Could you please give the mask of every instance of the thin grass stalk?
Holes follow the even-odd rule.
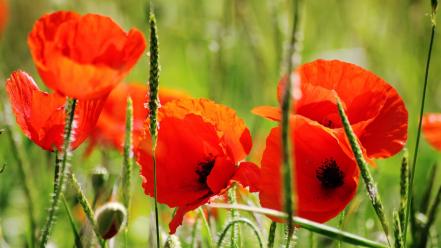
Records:
[[[231,248],[235,248],[239,247],[241,241],[240,240],[240,233],[239,226],[237,223],[233,223],[233,225],[231,229]],[[228,199],[231,204],[237,204],[236,185],[234,182],[232,186],[229,190],[228,193]],[[239,211],[235,210],[236,209],[231,209],[231,216],[232,220],[237,219],[240,217]]]
[[[338,229],[342,230],[343,228],[344,220],[346,216],[347,208],[345,208],[340,214],[338,226]],[[337,248],[340,248],[341,246],[341,241],[339,240],[337,240]]]
[[[276,234],[277,222],[272,221],[270,226],[268,238],[267,245],[268,248],[273,248],[274,246],[275,238]]]
[[[387,248],[388,246],[384,244],[373,241],[357,235],[340,230],[336,228],[305,219],[300,217],[294,216],[292,219],[293,223],[298,226],[305,229],[325,236],[332,239],[340,240],[349,244],[365,247],[380,248]],[[281,212],[276,210],[265,208],[261,208],[244,205],[239,204],[235,205],[219,203],[214,203],[206,205],[208,207],[226,209],[235,209],[243,211],[252,212],[269,216],[286,219],[288,217],[287,213]]]
[[[53,226],[55,222],[55,216],[57,212],[61,195],[63,194],[65,186],[65,182],[66,172],[69,165],[71,154],[71,144],[73,129],[74,116],[77,100],[75,99],[68,100],[66,111],[66,116],[64,132],[63,148],[62,153],[62,158],[60,161],[56,158],[55,168],[58,169],[57,177],[54,178],[54,192],[52,196],[51,203],[48,216],[45,224],[42,229],[42,232],[40,240],[40,248],[46,247],[49,238],[52,231]]]
[[[288,215],[288,232],[290,233],[286,241],[286,247],[289,247],[293,225],[291,220],[293,215],[293,193],[294,191],[292,182],[294,177],[291,163],[294,159],[291,160],[290,155],[290,145],[289,141],[290,135],[289,121],[292,95],[292,86],[293,82],[292,75],[292,71],[294,63],[292,58],[295,52],[295,48],[297,40],[296,36],[298,31],[299,15],[299,0],[293,0],[294,14],[292,30],[287,59],[286,64],[287,65],[288,77],[287,84],[284,90],[283,95],[281,108],[282,112],[282,118],[281,122],[282,134],[281,140],[282,144],[282,157],[283,165],[281,170],[281,174],[283,179],[282,194],[284,197],[284,208]]]
[[[400,181],[400,207],[398,211],[401,232],[405,232],[405,225],[404,223],[407,217],[406,216],[406,211],[408,203],[410,198],[408,189],[410,188],[408,187],[409,181],[409,168],[408,157],[408,153],[407,149],[405,149],[403,155],[401,166]]]
[[[250,227],[256,237],[260,248],[263,248],[263,239],[257,227],[249,220],[245,218],[238,218],[240,219],[235,219],[228,222],[226,226],[220,235],[217,244],[217,248],[221,248],[222,246],[222,242],[227,233],[230,228],[234,228],[235,225],[240,224],[244,224]]]
[[[80,248],[82,248],[83,247],[81,241],[80,235],[75,224],[75,222],[73,218],[70,210],[66,199],[65,198],[64,194],[61,195],[64,208],[68,217],[68,220],[71,227],[72,231],[74,235],[75,243],[75,247]]]
[[[427,217],[427,222],[422,230],[420,234],[421,239],[417,247],[426,247],[427,242],[430,234],[430,229],[435,221],[436,219],[437,214],[439,210],[439,206],[441,202],[441,185],[438,189],[437,193],[433,202],[429,210]]]
[[[194,223],[192,228],[191,237],[190,248],[194,248],[196,240],[196,235],[198,228],[199,219],[199,215],[196,215]]]
[[[314,248],[317,247],[316,241],[317,242],[316,238],[314,234],[314,232],[309,232],[309,238],[310,244],[310,248]]]
[[[17,165],[20,178],[22,182],[23,190],[24,191],[27,203],[28,218],[30,231],[31,234],[30,239],[30,246],[33,247],[35,246],[36,224],[33,205],[34,207],[33,194],[31,188],[29,169],[29,165],[23,153],[23,148],[21,145],[21,143],[15,135],[14,136],[13,130],[8,124],[6,127],[6,132],[8,137],[10,141],[11,152],[14,156],[18,166]],[[2,172],[5,168],[6,164],[3,165]]]
[[[420,109],[418,126],[416,139],[413,157],[412,168],[411,173],[410,171],[409,194],[413,194],[413,187],[414,177],[416,173],[416,166],[419,148],[419,144],[421,133],[422,121],[424,110],[426,95],[426,88],[427,90],[429,71],[433,45],[434,41],[436,24],[436,13],[438,2],[438,0],[431,0],[432,11],[431,14],[431,33],[428,52],[425,68],[425,74],[424,79],[423,90],[421,100],[421,105]],[[407,241],[407,228],[409,220],[410,207],[410,203],[407,206],[406,215],[407,217],[405,222],[404,237],[403,239],[405,246]],[[409,198],[410,201],[413,199]]]
[[[70,174],[69,172],[70,179],[71,181],[76,194],[77,199],[81,206],[87,218],[92,226],[99,243],[102,248],[106,248],[106,243],[104,239],[103,240],[99,231],[95,220],[95,216],[90,204],[81,188],[81,187],[73,172],[71,172]]]
[[[127,219],[126,224],[124,228],[124,247],[127,247],[128,235],[128,231],[130,211],[131,195],[131,177],[133,164],[132,159],[133,161],[133,146],[132,141],[133,119],[133,105],[131,97],[128,97],[127,101],[126,116],[125,136],[124,147],[123,161],[122,178],[122,191],[123,205],[125,206],[127,213]]]
[[[375,181],[372,176],[369,170],[369,165],[365,160],[362,152],[357,140],[357,138],[354,133],[347,117],[342,106],[340,99],[336,96],[337,100],[337,104],[340,117],[343,124],[346,135],[349,141],[362,177],[366,187],[367,192],[371,201],[373,207],[381,224],[389,244],[389,230],[387,220],[385,214],[384,207],[377,189]]]
[[[161,247],[160,246],[159,221],[159,215],[157,197],[157,174],[156,151],[158,131],[157,126],[158,126],[157,119],[157,113],[159,105],[158,93],[159,83],[159,75],[160,71],[159,58],[159,46],[156,22],[152,1],[150,0],[150,18],[149,22],[150,30],[150,64],[149,87],[149,114],[150,122],[149,129],[151,137],[152,143],[152,150],[154,185],[154,198],[155,220],[157,248]]]
[[[209,246],[210,248],[213,247],[213,238],[212,236],[210,227],[203,211],[201,207],[198,208],[198,209],[200,217],[201,217],[203,225],[207,233],[208,238],[207,236]]]
[[[394,241],[395,248],[404,248],[403,237],[402,231],[401,228],[402,224],[399,222],[401,222],[400,217],[398,212],[394,211],[393,214],[393,231],[395,242]]]

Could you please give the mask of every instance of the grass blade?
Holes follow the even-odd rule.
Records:
[[[207,233],[207,237],[209,245],[210,248],[213,247],[213,240],[210,227],[203,211],[201,207],[199,207],[198,210],[199,210],[199,214],[202,220],[203,225]]]
[[[276,231],[277,226],[277,222],[272,221],[269,232],[267,246],[269,248],[273,248],[274,246]]]
[[[366,188],[368,194],[375,211],[381,224],[389,243],[389,232],[387,220],[385,216],[384,206],[383,205],[374,180],[369,170],[368,165],[364,158],[356,137],[349,122],[348,118],[345,113],[339,98],[336,96],[337,100],[337,104],[340,117],[342,121],[346,135],[350,143],[355,158],[365,184]]]
[[[345,232],[333,227],[318,223],[299,217],[294,216],[292,220],[294,224],[311,231],[328,237],[332,239],[340,240],[349,244],[366,247],[379,248],[387,248],[387,245],[370,240],[351,233]],[[253,207],[245,205],[234,205],[218,203],[214,203],[206,205],[207,207],[227,209],[235,209],[243,211],[252,212],[285,219],[289,216],[286,213],[271,209],[265,208],[261,208]]]
[[[231,221],[227,223],[226,227],[224,229],[221,233],[219,237],[219,239],[217,243],[217,247],[219,248],[222,246],[222,242],[226,234],[230,228],[234,228],[235,225],[240,224],[244,224],[250,227],[255,235],[256,237],[260,248],[263,248],[263,239],[257,227],[249,220],[245,218],[240,218]]]

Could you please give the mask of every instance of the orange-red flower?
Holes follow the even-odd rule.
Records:
[[[0,0],[0,34],[1,34],[5,27],[7,22],[8,16],[8,7],[6,1],[7,0]]]
[[[299,216],[319,222],[324,222],[334,217],[343,210],[356,193],[359,176],[359,171],[349,148],[339,140],[337,136],[329,129],[300,115],[295,115],[291,120],[291,141],[294,145],[292,153],[295,158],[293,169],[295,173],[295,179],[292,186],[296,189],[297,194],[295,214]],[[263,207],[279,210],[283,211],[283,198],[281,192],[281,134],[281,127],[272,128],[267,140],[261,163],[261,174],[259,199]],[[272,218],[277,222],[283,220]]]
[[[95,128],[91,134],[88,152],[98,143],[106,146],[110,145],[122,152],[124,143],[126,120],[126,106],[128,97],[131,96],[133,103],[133,140],[135,148],[138,142],[144,133],[144,122],[148,116],[148,110],[145,106],[148,94],[148,90],[146,84],[127,84],[121,83],[111,92],[104,105],[103,111],[102,111]],[[188,97],[184,93],[171,90],[165,90],[161,89],[159,92],[159,97],[161,104],[164,104],[175,99]]]
[[[422,129],[423,127],[423,133],[426,139],[429,143],[432,146],[436,149],[440,151],[441,151],[441,114],[439,113],[426,113],[423,118]]]
[[[82,99],[91,99],[106,96],[118,84],[134,65],[145,49],[145,39],[140,31],[133,29],[126,33],[108,17],[92,14],[87,14],[83,16],[73,12],[59,11],[42,17],[36,22],[28,38],[28,43],[38,71],[43,80],[48,87],[63,95],[73,98]]]
[[[384,158],[394,155],[402,149],[407,139],[408,115],[404,102],[395,89],[382,79],[370,72],[352,64],[335,60],[330,61],[322,60],[317,60],[299,67],[295,74],[300,83],[300,94],[293,104],[294,112],[333,130],[343,136],[344,134],[333,92],[337,94],[342,101],[343,105],[353,129],[370,158]],[[280,108],[264,107],[257,107],[253,112],[274,120],[280,120]],[[285,76],[279,83],[278,90],[279,99],[287,81]]]
[[[159,126],[158,144],[156,152],[157,170],[157,184],[158,202],[166,204],[171,207],[177,207],[178,209],[169,226],[171,234],[175,232],[177,227],[181,224],[185,213],[209,202],[212,197],[222,194],[227,190],[232,182],[236,181],[245,186],[249,186],[252,192],[256,190],[256,182],[259,176],[259,170],[257,166],[251,163],[243,161],[251,149],[252,143],[250,133],[244,122],[240,119],[232,109],[205,99],[182,99],[169,102],[158,110]],[[148,195],[153,196],[153,167],[152,163],[150,139],[148,136],[141,141],[136,149],[137,161],[140,165],[144,191]]]
[[[63,143],[63,135],[65,119],[65,113],[66,97],[55,93],[49,94],[40,90],[32,78],[24,72],[16,70],[6,82],[6,90],[17,122],[25,135],[42,148],[51,151],[55,148],[61,151]],[[77,106],[74,119],[73,137],[71,146],[73,149],[79,146],[85,140],[97,121],[100,112],[103,106],[105,98],[92,100],[79,100]]]

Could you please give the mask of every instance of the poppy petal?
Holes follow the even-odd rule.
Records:
[[[298,215],[315,221],[324,222],[337,215],[346,206],[356,193],[359,173],[353,158],[348,156],[342,146],[344,146],[330,129],[325,128],[316,122],[297,115],[291,122],[293,140],[295,152],[293,151],[295,159],[295,178],[293,186],[297,194],[297,209],[295,210]],[[266,146],[262,159],[260,190],[259,196],[262,206],[282,211],[281,182],[280,168],[281,164],[281,146],[280,127],[272,129],[267,139]],[[318,214],[309,215],[310,211]],[[275,221],[282,221],[276,217]],[[318,213],[327,213],[322,215]]]
[[[441,114],[439,113],[426,113],[423,118],[422,129],[423,127],[423,132],[424,136],[430,145],[432,146],[437,150],[441,151]]]
[[[281,112],[280,108],[273,107],[269,106],[261,106],[253,108],[251,112],[254,114],[261,116],[270,120],[276,121],[280,121],[281,119]]]
[[[260,178],[260,168],[255,164],[251,162],[241,162],[238,169],[237,169],[235,174],[231,180],[240,183],[243,187],[247,188],[248,187],[250,192],[258,192],[258,186]]]
[[[223,189],[227,188],[229,182],[231,178],[232,178],[236,171],[236,167],[233,162],[226,158],[220,157],[216,159],[215,163],[207,179],[207,183],[212,192],[216,192],[217,193],[223,191]]]
[[[182,100],[172,101],[164,105],[160,110],[159,114],[159,119],[168,116],[173,116],[178,118],[182,118],[189,113],[193,113],[202,117],[206,121],[216,126],[216,129],[219,131],[223,141],[222,143],[226,144],[227,151],[236,163],[244,159],[251,149],[252,145],[251,136],[243,120],[238,117],[235,111],[227,107],[206,99],[180,99]]]

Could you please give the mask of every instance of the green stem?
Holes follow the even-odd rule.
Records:
[[[268,243],[267,247],[269,248],[273,248],[274,246],[275,238],[276,234],[277,222],[272,221],[270,227],[268,238]]]
[[[409,202],[409,198],[410,198],[408,189],[410,188],[408,187],[409,181],[409,171],[408,156],[408,152],[405,148],[404,152],[401,165],[400,184],[400,207],[398,213],[399,217],[400,229],[402,233],[405,232],[405,225],[404,223],[407,217],[406,216],[406,211],[407,205]]]
[[[329,226],[311,221],[300,217],[294,216],[292,220],[294,224],[300,227],[328,237],[332,239],[336,239],[340,240],[349,244],[366,247],[379,248],[387,248],[388,246],[359,236],[351,233],[345,232]],[[213,208],[230,209],[235,209],[243,211],[252,212],[285,219],[289,216],[286,213],[271,209],[265,208],[261,208],[253,207],[245,205],[234,205],[218,203],[212,203],[205,206]]]
[[[291,164],[290,154],[289,131],[290,133],[289,122],[291,104],[292,80],[291,74],[293,67],[293,62],[292,57],[295,52],[295,46],[297,41],[296,37],[299,19],[299,0],[293,0],[294,12],[293,24],[289,49],[286,63],[288,74],[287,84],[284,90],[281,108],[282,112],[281,128],[282,130],[282,157],[283,165],[281,171],[281,175],[283,179],[283,186],[282,190],[284,198],[284,208],[288,215],[288,230],[289,234],[287,240],[286,247],[289,247],[291,237],[291,233],[293,230],[293,225],[291,220],[293,215],[293,182],[293,172]],[[293,158],[292,161],[296,161]]]
[[[70,210],[66,199],[65,198],[64,194],[61,195],[62,199],[63,205],[65,209],[66,213],[68,217],[69,222],[71,226],[73,234],[74,234],[75,244],[76,247],[82,248],[81,239],[73,218]]]
[[[394,226],[393,224],[394,229],[393,230],[395,241],[395,248],[404,248],[402,232],[401,228],[402,224],[400,222],[400,217],[398,212],[394,211],[393,214],[393,220]]]
[[[421,232],[420,235],[421,240],[420,241],[418,247],[426,247],[427,241],[430,234],[430,229],[436,219],[436,216],[439,210],[439,206],[441,203],[441,185],[438,189],[437,193],[430,209],[429,210],[427,217],[427,222]]]
[[[194,224],[192,228],[191,237],[191,239],[190,248],[194,248],[196,239],[196,235],[198,227],[198,225],[199,215],[196,215]]]
[[[340,117],[342,121],[346,135],[350,143],[351,147],[362,177],[366,187],[367,192],[376,213],[384,231],[389,244],[389,232],[387,220],[385,214],[384,207],[379,194],[374,180],[369,170],[369,166],[365,160],[361,149],[357,141],[357,137],[353,131],[348,119],[342,106],[340,99],[336,96],[337,100],[337,104]]]
[[[160,68],[159,63],[159,49],[157,29],[155,16],[153,10],[152,1],[150,1],[150,66],[149,89],[149,106],[150,126],[149,130],[151,135],[152,143],[152,150],[154,186],[154,198],[155,220],[157,248],[161,247],[160,246],[159,223],[159,215],[157,197],[157,174],[156,151],[158,130],[157,129],[157,114],[159,103],[158,97],[159,77]]]
[[[416,141],[414,151],[413,157],[412,168],[410,175],[409,190],[409,194],[413,194],[413,185],[414,177],[416,173],[416,166],[419,148],[419,144],[421,133],[422,121],[424,110],[426,95],[426,91],[428,83],[429,70],[435,34],[435,29],[436,25],[435,21],[436,13],[437,1],[432,1],[432,11],[431,18],[432,24],[430,40],[427,58],[425,68],[425,72],[423,88],[419,117]],[[409,220],[410,206],[412,198],[409,198],[409,204],[407,204],[406,218],[405,223],[404,235],[403,242],[406,247],[407,235],[407,228]]]
[[[129,219],[130,210],[131,192],[131,178],[132,170],[133,148],[132,141],[133,119],[133,107],[132,100],[129,96],[127,100],[126,117],[125,137],[124,148],[123,160],[122,179],[122,193],[123,203],[127,211],[127,219],[126,224],[124,228],[124,247],[128,247],[127,246]]]
[[[102,238],[98,229],[95,219],[94,213],[83,191],[82,190],[80,185],[73,172],[72,171],[69,175],[73,186],[76,193],[76,196],[87,218],[92,226],[96,236],[102,248],[106,247],[106,242]]]
[[[235,248],[239,247],[240,241],[240,233],[239,226],[237,223],[233,223],[232,229],[231,232],[231,248]],[[237,204],[236,186],[235,183],[234,183],[228,192],[228,199],[231,204]],[[232,209],[231,212],[231,216],[232,220],[237,219],[240,217],[239,211]]]
[[[245,218],[238,218],[240,219],[236,219],[229,222],[221,233],[221,234],[217,243],[217,247],[219,248],[222,246],[222,242],[225,236],[229,229],[230,228],[234,228],[235,225],[240,224],[244,224],[250,227],[255,235],[256,237],[260,248],[263,248],[263,240],[259,231],[257,227],[249,220]]]
[[[68,106],[66,109],[66,116],[64,134],[63,148],[62,153],[62,158],[59,162],[57,158],[55,169],[59,168],[57,175],[54,179],[54,193],[52,197],[51,205],[49,209],[49,213],[41,235],[40,242],[40,247],[42,248],[46,247],[49,238],[55,221],[55,216],[59,205],[60,197],[64,191],[65,185],[65,179],[66,175],[67,167],[69,167],[69,163],[71,155],[71,147],[72,131],[74,116],[77,100],[73,99],[68,101]],[[61,163],[61,166],[59,167],[58,163]]]
[[[207,220],[201,207],[198,208],[199,214],[201,216],[203,225],[206,230],[208,237],[208,239],[209,247],[213,247],[213,240],[211,232],[210,227]]]

